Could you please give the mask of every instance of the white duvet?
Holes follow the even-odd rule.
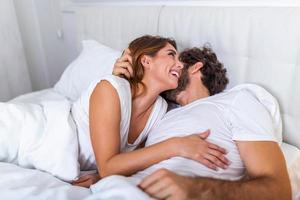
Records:
[[[34,102],[21,97],[10,102],[4,103],[0,103],[0,161],[12,163],[28,168],[33,168],[48,172],[53,175],[63,180],[68,181],[74,180],[79,174],[78,153],[78,143],[75,124],[72,119],[70,111],[71,109],[71,103],[62,96],[55,92],[46,92],[42,99],[36,98]]]

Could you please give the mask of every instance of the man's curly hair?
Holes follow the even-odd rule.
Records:
[[[198,62],[199,62],[203,63],[203,67],[200,70],[202,74],[202,81],[204,85],[208,90],[211,96],[212,95],[222,92],[226,87],[229,81],[226,75],[227,70],[224,67],[222,63],[218,60],[216,55],[209,46],[205,46],[201,48],[198,48],[195,47],[184,51],[180,54],[179,58],[182,63],[184,63],[184,68],[188,68]]]

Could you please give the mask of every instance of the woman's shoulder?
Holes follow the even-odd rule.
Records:
[[[99,83],[104,80],[110,83],[117,91],[120,90],[130,90],[130,86],[129,82],[125,79],[114,75],[108,74],[110,75],[106,75],[102,77],[98,80],[98,84]]]

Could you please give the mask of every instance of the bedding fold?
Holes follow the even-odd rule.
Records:
[[[16,102],[0,103],[0,161],[3,162],[13,163],[23,167],[37,169],[48,172],[53,175],[65,181],[72,181],[79,175],[78,152],[78,142],[76,128],[71,115],[71,103],[63,97],[53,93],[48,100],[42,100],[36,103],[26,103]]]

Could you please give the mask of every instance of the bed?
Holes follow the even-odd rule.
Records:
[[[261,85],[273,94],[279,101],[283,123],[283,138],[282,149],[286,160],[293,189],[293,198],[299,200],[300,196],[300,136],[297,132],[300,128],[300,82],[298,78],[300,74],[300,20],[300,7],[276,6],[272,7],[268,6],[201,5],[193,6],[147,6],[103,5],[94,3],[82,4],[73,2],[62,7],[63,26],[69,28],[64,30],[71,51],[82,52],[88,48],[93,49],[93,39],[110,48],[105,50],[106,54],[103,59],[112,60],[118,56],[121,50],[125,48],[132,39],[144,34],[161,35],[175,38],[181,50],[188,47],[199,46],[209,42],[228,70],[230,82],[229,88],[241,83],[255,83]],[[97,194],[88,189],[73,186],[41,170],[29,169],[12,164],[1,162],[0,167],[0,199],[7,199],[98,199]],[[103,73],[93,74],[93,67],[89,68],[82,75],[82,69],[77,69],[78,59],[70,64],[59,82],[52,88],[20,96],[10,102],[13,103],[21,103],[40,104],[45,100],[60,99],[69,102],[75,100],[91,79],[93,79]],[[105,73],[110,73],[112,62],[107,60]],[[82,80],[84,84],[76,84],[73,80]],[[100,54],[103,49],[95,53]],[[94,66],[97,62],[89,64]]]

